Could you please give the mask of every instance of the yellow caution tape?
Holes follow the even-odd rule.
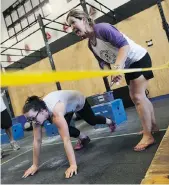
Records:
[[[109,70],[81,71],[61,71],[41,72],[28,72],[24,71],[16,72],[9,72],[1,74],[1,85],[2,87],[7,86],[18,86],[32,84],[48,83],[55,82],[69,81],[76,80],[91,78],[102,77],[112,75],[116,75],[128,73],[144,71],[148,71],[153,70],[153,71],[158,70],[165,69],[169,68],[169,63],[157,67],[147,68],[122,69],[116,70]]]

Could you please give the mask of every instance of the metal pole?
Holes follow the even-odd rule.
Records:
[[[103,79],[106,89],[107,92],[111,91],[111,90],[108,79],[107,77],[103,77]]]
[[[39,31],[40,28],[34,31],[30,34],[25,37],[12,45],[6,49],[1,52],[2,53],[8,50],[9,49],[10,49],[15,45],[27,38],[36,32]]]
[[[160,14],[162,21],[164,31],[165,30],[168,41],[169,41],[169,26],[166,20],[162,6],[161,1],[162,0],[158,0],[157,3],[157,4]]]
[[[65,23],[66,24],[52,20],[45,18],[41,18],[48,21],[52,23],[52,22],[55,23],[62,25],[64,25],[69,26]]]
[[[89,15],[86,4],[86,1],[84,0],[80,0],[80,3],[82,7],[84,12],[88,15]]]
[[[107,16],[115,20],[115,17],[111,16],[112,15],[107,14],[103,11],[97,8],[89,3],[85,3],[88,5],[101,12],[104,14],[106,15],[104,16]]]
[[[113,11],[109,8],[103,4],[97,1],[97,0],[93,0],[102,6],[110,11],[113,15],[114,17],[115,13],[113,9]]]
[[[68,32],[58,29],[57,29],[50,27],[46,26],[46,28],[53,30],[62,32],[66,33]]]
[[[45,30],[41,15],[39,13],[38,20],[39,24],[42,34],[45,44],[48,57],[49,57],[50,65],[51,63],[52,70],[56,71],[56,68],[54,63],[53,56],[52,56],[50,48],[47,37],[46,36]],[[57,89],[60,90],[61,90],[61,86],[59,82],[56,82]]]
[[[79,2],[79,4],[69,10],[62,14],[57,17],[50,22],[44,25],[46,26],[50,24],[52,22],[58,19],[64,15],[66,14],[73,9],[77,8],[80,4]]]
[[[108,78],[107,77],[103,77],[103,79],[107,93],[109,91],[111,91],[109,84]],[[80,0],[80,2],[84,12],[88,15],[89,15],[86,4],[86,1],[84,0]]]
[[[30,25],[36,24],[37,22],[37,20],[33,21],[29,26],[27,26],[21,30],[17,32],[17,34],[21,33],[26,30],[30,28]],[[0,45],[4,44],[5,42],[15,37],[17,35],[15,34],[13,35],[7,39],[0,43]],[[16,42],[16,44],[17,44],[17,43]]]
[[[23,55],[11,54],[10,55],[11,56],[21,56],[30,58],[35,57],[41,57],[39,56],[34,56],[32,55],[33,56],[25,55],[21,54]],[[0,54],[0,55],[5,56],[9,55],[10,54]],[[22,51],[22,50],[21,49],[21,51]]]
[[[23,51],[21,50],[25,51],[27,49],[18,48],[14,48],[2,47],[0,45],[0,48],[5,49],[9,49],[18,50]],[[40,50],[28,50],[31,51],[40,52]]]

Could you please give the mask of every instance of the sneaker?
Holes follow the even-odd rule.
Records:
[[[16,141],[11,141],[10,144],[13,150],[19,150],[20,148],[20,147]]]
[[[111,132],[114,132],[116,128],[116,124],[112,121],[112,124],[109,124],[108,126]]]
[[[86,138],[79,140],[81,139],[79,139],[74,148],[75,150],[79,150],[86,146],[90,141],[90,138],[87,136]]]
[[[74,148],[75,150],[79,150],[83,148],[83,145],[81,144],[81,140],[79,139]]]

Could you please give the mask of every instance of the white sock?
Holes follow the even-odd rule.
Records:
[[[16,140],[11,140],[10,143],[14,143],[15,141]]]
[[[110,125],[111,123],[112,125],[112,120],[107,118],[106,119],[106,124]]]

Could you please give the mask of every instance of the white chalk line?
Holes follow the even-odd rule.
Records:
[[[10,159],[2,163],[1,162],[1,166],[6,163],[9,162],[14,159],[32,150],[32,148],[24,152],[17,155],[18,156],[13,157]]]
[[[108,136],[93,138],[91,139],[92,141],[95,140],[103,139],[112,138],[120,137],[134,135],[138,135],[138,132],[134,133],[124,134],[122,134],[110,136]],[[32,150],[32,148],[28,150],[20,154],[19,154],[16,156],[2,163],[1,162],[1,167],[4,163],[5,164],[22,155]],[[47,144],[41,146],[47,146],[56,145],[63,144],[63,142],[59,142],[57,143]],[[168,129],[160,129],[159,131],[162,132],[160,131],[165,131]],[[77,142],[77,140],[73,141],[72,142],[72,143]]]

